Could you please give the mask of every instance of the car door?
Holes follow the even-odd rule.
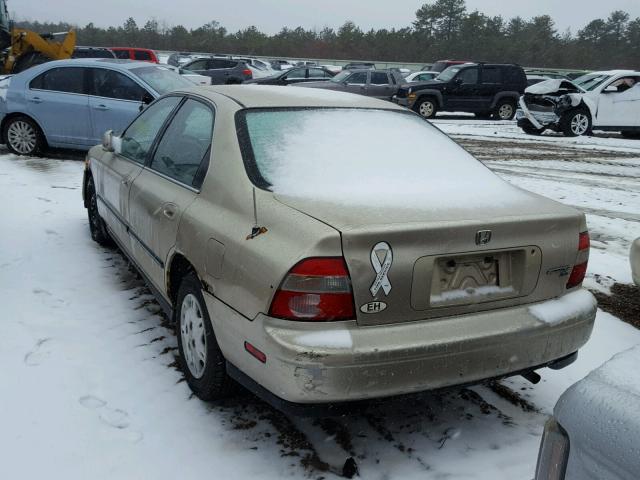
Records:
[[[222,59],[209,59],[207,66],[208,70],[208,74],[212,79],[212,84],[225,84],[233,75],[233,70],[238,64],[238,62]]]
[[[98,205],[99,211],[120,245],[127,250],[131,250],[130,244],[128,219],[129,213],[129,190],[133,181],[140,173],[145,163],[157,136],[173,111],[181,101],[181,97],[173,96],[161,99],[147,107],[127,128],[121,137],[113,138],[114,152],[106,152],[96,164],[92,167],[98,195]]]
[[[153,97],[149,92],[130,77],[121,72],[105,68],[90,68],[89,73],[89,102],[91,122],[92,144],[100,143],[103,133],[109,129],[120,134],[139,113],[145,97]]]
[[[640,76],[628,76],[617,79],[604,87],[598,97],[598,105],[596,118],[594,120],[594,125],[600,126],[621,127],[640,127]]]
[[[90,130],[90,117],[86,78],[87,69],[82,67],[56,67],[47,70],[30,81],[26,91],[27,107],[27,113],[35,119],[43,130],[48,142],[61,145],[93,145]]]
[[[370,73],[370,82],[367,88],[367,95],[382,99],[390,99],[392,96],[395,90],[392,80],[386,72],[372,71]]]
[[[355,72],[347,78],[345,82],[344,90],[351,93],[361,94],[366,95],[367,84],[368,76],[368,72]]]
[[[133,182],[129,196],[129,220],[132,245],[132,254],[151,282],[163,293],[165,284],[165,263],[176,242],[178,227],[182,214],[196,198],[208,166],[215,114],[212,105],[189,97],[179,108],[164,131],[153,152],[150,161]]]
[[[495,66],[489,66],[481,68],[480,77],[480,82],[478,86],[478,94],[469,100],[469,105],[478,110],[489,110],[497,93],[501,91],[505,81],[503,77],[503,69]]]
[[[313,67],[307,68],[307,76],[306,81],[329,81],[333,76],[321,68]]]
[[[479,70],[477,67],[471,67],[460,70],[447,87],[447,93],[444,97],[444,105],[445,109],[465,111],[472,111],[476,109],[478,92]]]

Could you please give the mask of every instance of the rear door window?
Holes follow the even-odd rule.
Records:
[[[201,60],[197,60],[189,64],[187,68],[190,70],[203,70],[207,69],[207,62],[206,58]]]
[[[308,70],[310,79],[320,79],[331,78],[331,76],[329,75],[323,70],[319,68],[309,68]]]
[[[502,79],[502,69],[495,67],[487,67],[482,69],[482,84],[501,84],[503,80]]]
[[[199,188],[203,180],[211,144],[214,121],[214,114],[212,109],[200,102],[192,99],[188,99],[173,118],[163,135],[153,156],[150,167],[154,170],[187,185]]]
[[[31,89],[37,89],[61,92],[81,94],[86,94],[85,83],[85,76],[86,68],[76,67],[61,67],[48,70],[31,81],[29,85]]]
[[[234,68],[237,64],[237,62],[221,59],[213,59],[209,61],[209,68],[214,69],[223,69]]]
[[[123,74],[117,71],[101,68],[91,69],[90,94],[97,96],[124,100],[137,101],[142,101],[142,98],[147,94],[146,90],[131,79]]]
[[[371,72],[371,82],[369,82],[373,85],[385,85],[390,84],[389,79],[387,74],[383,72]]]
[[[118,153],[140,164],[144,164],[150,150],[154,142],[156,137],[169,116],[181,100],[181,97],[171,96],[159,100],[148,107],[134,120],[121,137],[121,146]]]
[[[141,50],[135,50],[133,51],[134,55],[134,59],[136,60],[147,61],[152,60],[151,54],[147,51]]]
[[[300,68],[298,69],[294,69],[289,72],[286,76],[287,79],[304,79],[305,77],[305,70],[304,68]]]

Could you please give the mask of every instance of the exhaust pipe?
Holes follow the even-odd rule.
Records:
[[[537,373],[534,371],[527,371],[529,372],[522,373],[521,376],[533,384],[537,384],[541,381],[541,376]]]

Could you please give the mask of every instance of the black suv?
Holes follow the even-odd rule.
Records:
[[[435,79],[430,81],[404,85],[399,89],[394,101],[415,111],[425,118],[433,118],[439,110],[474,113],[480,118],[490,118],[494,116],[502,120],[511,120],[515,115],[517,103],[527,86],[527,79],[523,69],[519,66],[508,64],[491,64],[479,63],[452,66],[447,68]]]

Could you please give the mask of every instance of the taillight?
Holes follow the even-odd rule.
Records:
[[[344,259],[340,257],[316,257],[302,260],[291,269],[285,277],[275,294],[269,312],[270,316],[289,320],[308,321],[329,321],[355,319],[354,305],[350,277]]]
[[[590,243],[589,232],[583,232],[579,234],[578,251],[577,258],[566,285],[567,289],[575,287],[582,283],[586,274],[588,262]]]
[[[252,77],[252,71],[249,69],[244,69],[242,73],[246,76],[251,77]]]

